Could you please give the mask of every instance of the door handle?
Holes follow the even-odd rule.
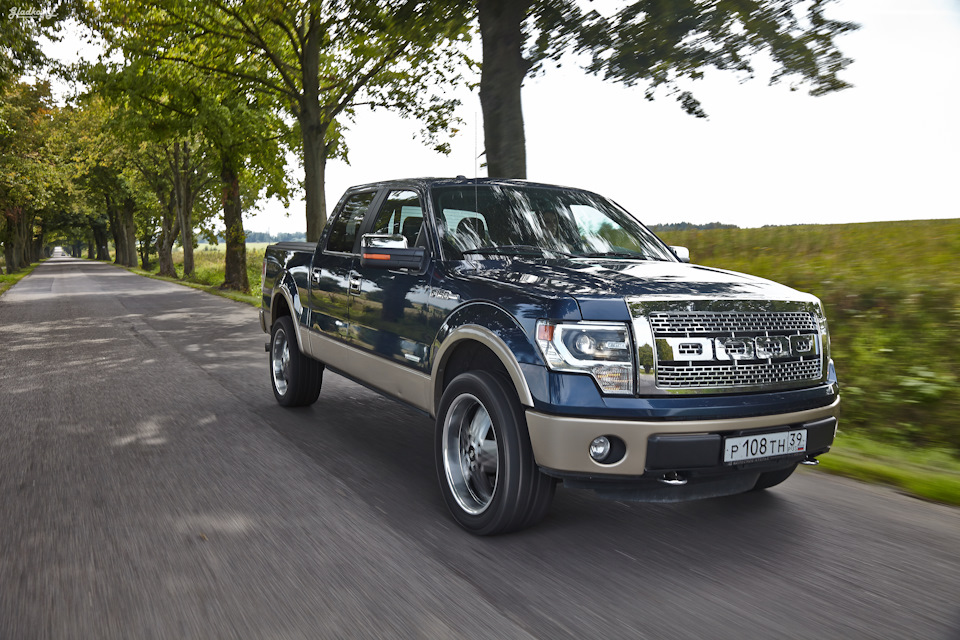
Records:
[[[312,270],[312,280],[315,284],[320,282],[321,274],[321,269],[317,268],[316,268]]]
[[[349,288],[351,293],[356,294],[361,294],[361,277],[358,275],[351,275],[349,281]]]

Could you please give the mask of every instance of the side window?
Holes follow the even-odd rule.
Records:
[[[411,191],[392,191],[388,195],[372,226],[371,233],[393,235],[397,234],[402,235],[407,239],[407,246],[425,246],[425,239],[420,233],[423,221],[423,212],[417,194]]]
[[[326,246],[326,251],[331,251],[349,253],[353,253],[356,236],[364,217],[376,194],[375,192],[353,195],[345,204],[343,210],[333,225]]]

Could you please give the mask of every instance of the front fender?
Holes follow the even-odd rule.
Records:
[[[457,308],[444,322],[437,334],[432,347],[433,356],[432,377],[434,388],[434,409],[438,405],[443,389],[444,371],[450,357],[456,350],[457,346],[468,340],[480,343],[494,353],[504,366],[516,390],[521,403],[526,406],[533,406],[533,396],[524,369],[529,367],[520,365],[546,366],[539,352],[520,324],[506,311],[489,302],[472,302]]]

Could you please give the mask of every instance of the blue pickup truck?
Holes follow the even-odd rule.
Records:
[[[761,278],[691,264],[685,248],[667,246],[621,206],[588,191],[520,181],[458,178],[454,179],[409,179],[357,186],[344,193],[317,243],[278,243],[266,249],[260,326],[267,334],[271,385],[277,401],[286,407],[315,403],[327,368],[435,417],[435,459],[441,492],[455,520],[470,533],[486,535],[515,531],[539,522],[548,511],[558,482],[615,499],[668,502],[720,496],[772,487],[831,447],[836,432],[839,395],[823,308],[817,298]]]

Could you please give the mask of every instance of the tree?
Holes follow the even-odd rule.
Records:
[[[426,139],[433,141],[449,120],[457,101],[425,89],[441,79],[458,80],[457,64],[462,57],[460,42],[467,37],[468,18],[458,4],[415,0],[345,0],[341,2],[253,0],[237,3],[220,0],[168,0],[148,6],[115,1],[103,3],[108,38],[131,56],[171,61],[240,82],[279,101],[298,125],[304,165],[307,239],[316,242],[325,223],[326,207],[324,188],[326,159],[345,154],[340,120],[360,104],[395,109],[406,116],[426,119]]]
[[[100,67],[89,70],[88,75],[99,89],[120,107],[128,122],[126,137],[132,143],[140,141],[141,152],[134,161],[162,201],[171,193],[171,209],[180,212],[175,221],[181,230],[194,228],[190,213],[200,191],[218,178],[221,184],[218,203],[226,231],[225,287],[243,291],[249,290],[246,267],[246,251],[241,202],[241,180],[246,182],[255,198],[262,190],[286,200],[289,193],[285,168],[285,153],[291,137],[290,129],[279,117],[276,103],[264,96],[224,78],[180,64],[135,57],[127,60],[125,65],[110,70]],[[161,216],[160,250],[161,270],[169,263],[169,216]],[[167,161],[165,169],[142,152],[163,145]],[[184,275],[192,270],[192,241],[184,234]]]
[[[41,83],[33,86],[19,82],[0,95],[0,240],[4,247],[4,254],[8,275],[40,257],[34,243],[35,225],[40,213],[46,206],[50,197],[49,185],[53,170],[46,147],[49,119],[54,109],[51,100],[49,84]]]
[[[765,54],[777,65],[770,83],[789,79],[794,85],[809,84],[811,95],[820,95],[850,86],[837,76],[851,62],[835,47],[834,38],[857,28],[855,24],[826,19],[823,8],[832,0],[642,0],[626,3],[614,16],[607,18],[594,11],[584,14],[572,0],[476,0],[483,48],[483,67],[480,90],[488,173],[492,177],[526,178],[526,167],[521,100],[521,82],[547,59],[557,60],[567,50],[591,56],[586,71],[629,85],[646,82],[645,98],[652,100],[661,87],[678,100],[684,110],[697,117],[707,116],[702,105],[685,86],[686,81],[701,79],[708,68],[754,76],[752,59]]]

